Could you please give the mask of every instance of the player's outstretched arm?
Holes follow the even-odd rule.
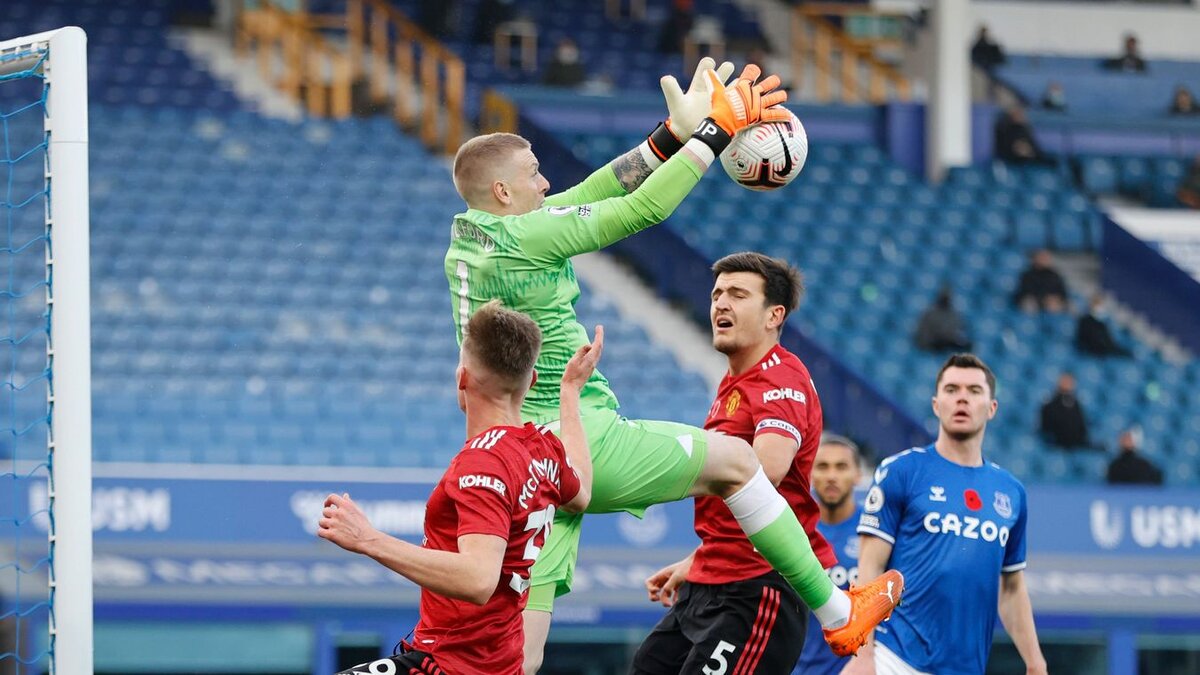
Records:
[[[482,534],[469,534],[458,537],[458,552],[441,551],[424,548],[387,535],[375,529],[355,502],[347,495],[329,494],[318,524],[318,536],[328,540],[349,551],[367,556],[426,589],[443,596],[483,605],[492,597],[499,580],[507,541],[501,537]]]
[[[631,194],[580,206],[557,205],[520,218],[510,230],[530,258],[546,264],[553,264],[576,255],[601,249],[666,219],[698,183],[703,175],[740,129],[760,121],[777,121],[790,119],[790,113],[778,106],[788,98],[786,92],[778,89],[781,80],[773,75],[759,81],[761,71],[751,63],[729,87],[723,86],[714,70],[703,73],[712,87],[710,116],[704,119],[678,153],[652,174]]]
[[[603,351],[604,329],[602,325],[596,325],[594,340],[589,344],[580,347],[565,367],[560,388],[560,423],[559,436],[571,465],[579,477],[580,488],[576,495],[562,506],[563,510],[576,513],[582,512],[590,501],[593,470],[589,445],[582,425],[579,400],[581,391],[594,371]]]
[[[998,611],[1001,621],[1026,665],[1028,675],[1046,675],[1047,665],[1038,640],[1030,601],[1022,570],[1002,574],[998,605]]]

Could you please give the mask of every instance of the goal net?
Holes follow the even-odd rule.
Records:
[[[0,42],[0,382],[0,673],[92,673],[90,332],[89,303],[86,36],[79,28],[70,27]]]

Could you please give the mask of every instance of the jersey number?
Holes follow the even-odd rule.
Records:
[[[541,534],[543,544],[551,529],[555,508],[552,504],[542,510],[530,513],[524,531],[534,530],[533,534],[529,538],[524,553],[524,559],[531,561],[531,565],[536,561],[540,553],[541,548],[538,544],[538,538]],[[523,594],[530,586],[529,579],[514,572],[510,581],[510,587],[519,594]]]
[[[456,275],[460,282],[460,286],[458,291],[459,301],[459,308],[458,315],[460,332],[465,333],[468,321],[470,317],[470,304],[468,274],[468,267],[466,261],[459,259],[456,266]]]
[[[706,665],[702,668],[702,672],[706,675],[725,675],[728,665],[725,655],[726,652],[732,652],[736,650],[736,646],[721,639],[710,657],[710,661],[714,661],[718,664],[716,668]]]

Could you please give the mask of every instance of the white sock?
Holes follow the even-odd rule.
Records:
[[[847,593],[836,587],[828,601],[819,607],[813,609],[813,613],[819,621],[823,629],[835,629],[847,623],[851,609],[851,602]]]

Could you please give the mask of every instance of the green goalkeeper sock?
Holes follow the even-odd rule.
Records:
[[[850,605],[848,598],[836,588],[812,550],[808,535],[783,497],[774,488],[760,467],[757,474],[739,491],[724,501],[758,551],[785,579],[797,592],[808,607],[817,612],[822,625],[828,628],[844,622],[849,615]]]

